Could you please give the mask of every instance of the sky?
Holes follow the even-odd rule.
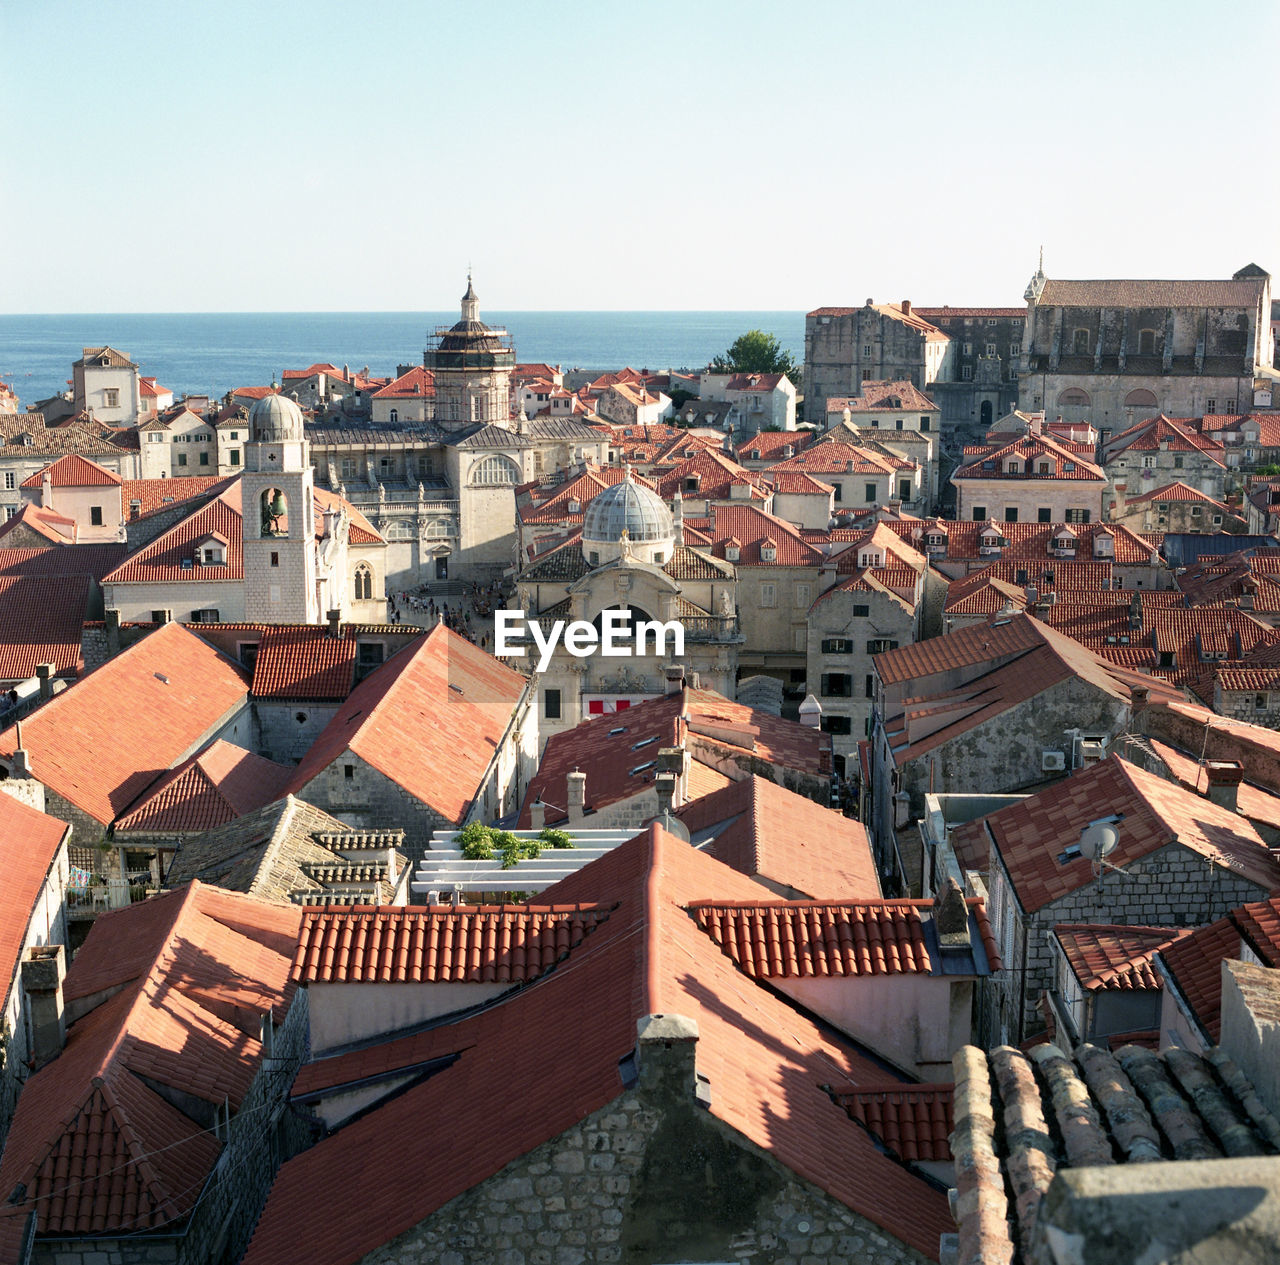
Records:
[[[490,310],[792,310],[908,299],[919,305],[1018,305],[1042,245],[1049,277],[1226,277],[1250,261],[1278,269],[1280,168],[1271,157],[1267,52],[1280,35],[1277,0],[982,3],[941,0],[518,2],[196,0],[0,0],[5,87],[0,113],[7,196],[0,200],[0,312],[428,311],[452,308],[469,265]]]

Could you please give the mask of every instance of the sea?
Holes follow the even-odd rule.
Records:
[[[429,334],[458,320],[458,311],[448,312],[245,313],[0,315],[0,378],[18,394],[21,408],[66,390],[72,364],[87,346],[109,345],[131,357],[144,376],[154,377],[177,398],[191,393],[220,397],[231,389],[280,381],[282,371],[327,362],[380,376],[394,375],[398,366],[420,364]],[[743,333],[756,328],[775,335],[799,363],[803,357],[804,312],[735,311],[616,312],[484,311],[481,316],[489,326],[504,327],[512,334],[518,360],[600,371],[630,367],[658,372],[703,368]]]

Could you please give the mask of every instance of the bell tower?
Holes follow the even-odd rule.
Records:
[[[321,615],[317,590],[313,479],[301,410],[292,400],[274,393],[256,402],[249,415],[249,441],[245,446],[245,467],[241,482],[245,619],[250,622],[319,624]]]

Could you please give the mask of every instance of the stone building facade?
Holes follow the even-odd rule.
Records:
[[[695,1096],[697,1027],[689,1020],[665,1014],[641,1020],[637,1082],[609,1104],[442,1207],[426,1220],[361,1258],[363,1265],[398,1265],[407,1260],[429,1260],[445,1265],[646,1265],[679,1260],[761,1260],[783,1265],[845,1265],[852,1260],[883,1265],[923,1265],[925,1257],[796,1175],[706,1111]]]
[[[1062,281],[1047,278],[1040,267],[1027,288],[1026,332],[1019,378],[1019,408],[1091,422],[1104,433],[1116,433],[1145,418],[1162,412],[1175,417],[1244,412],[1253,407],[1255,391],[1269,392],[1274,353],[1270,331],[1270,275],[1251,264],[1227,280],[1178,281],[1118,280]]]

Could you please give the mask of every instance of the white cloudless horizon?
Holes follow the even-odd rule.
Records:
[[[1187,1],[872,4],[866,0],[648,2],[629,7],[576,2],[461,4],[226,1],[215,6],[140,0],[121,6],[62,0],[0,8],[0,39],[6,51],[5,198],[0,204],[0,312],[442,311],[454,308],[469,265],[488,311],[794,311],[863,301],[1018,306],[1042,244],[1050,277],[1226,277],[1250,262],[1280,269],[1275,213],[1280,177],[1269,155],[1267,53],[1280,36],[1280,4],[1247,0],[1213,11]]]

